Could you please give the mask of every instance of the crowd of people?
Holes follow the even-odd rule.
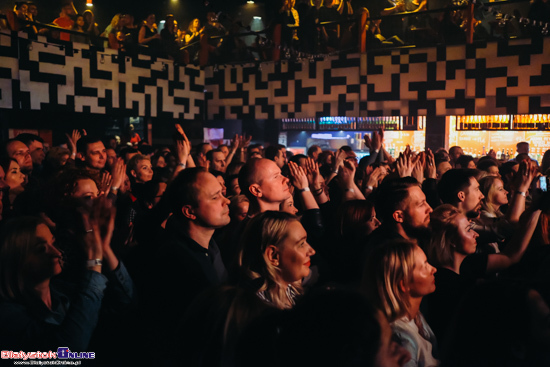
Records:
[[[102,32],[90,8],[79,15],[71,0],[64,2],[59,16],[49,24],[75,33],[64,32],[52,27],[42,28],[34,22],[38,21],[38,8],[34,2],[19,1],[8,15],[7,26],[13,30],[23,30],[34,34],[39,33],[48,35],[53,39],[83,43],[127,52],[131,54],[144,53],[171,59],[182,64],[194,63],[199,65],[272,60],[286,58],[346,51],[353,51],[415,44],[420,46],[465,43],[470,22],[474,23],[474,39],[490,40],[514,37],[541,36],[541,29],[546,29],[550,18],[550,8],[545,0],[534,1],[530,8],[515,8],[513,14],[504,15],[496,10],[489,12],[479,9],[472,16],[466,8],[450,10],[450,6],[465,5],[458,0],[440,3],[441,7],[448,10],[433,14],[421,13],[429,8],[427,0],[388,1],[354,0],[283,0],[279,3],[266,3],[265,32],[257,34],[254,42],[247,44],[242,37],[250,31],[250,26],[243,25],[242,21],[227,14],[208,11],[204,19],[177,20],[173,14],[165,15],[159,25],[154,13],[148,14],[142,19],[137,19],[130,13],[116,13]],[[535,21],[519,22],[522,16]]]
[[[371,154],[358,161],[355,152],[347,145],[334,152],[312,145],[305,154],[293,155],[282,145],[251,144],[251,138],[237,135],[228,145],[203,143],[192,146],[180,124],[175,125],[173,146],[152,146],[140,139],[122,147],[115,138],[94,137],[76,129],[66,136],[68,143],[45,150],[44,140],[26,132],[4,142],[0,154],[0,340],[3,350],[41,351],[67,347],[74,352],[95,352],[97,364],[112,365],[133,361],[152,365],[223,366],[365,365],[370,366],[546,366],[550,361],[550,320],[548,271],[550,235],[550,196],[543,190],[550,167],[550,149],[545,154],[540,167],[528,156],[528,143],[518,143],[518,156],[503,163],[490,153],[476,160],[464,155],[460,147],[415,153],[408,147],[395,160],[385,151],[383,130],[364,137]]]

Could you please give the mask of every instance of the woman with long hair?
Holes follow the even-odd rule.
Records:
[[[527,248],[537,224],[541,212],[539,203],[534,203],[523,215],[520,221],[519,229],[500,253],[490,254],[486,252],[476,253],[478,235],[473,229],[472,224],[468,218],[454,206],[447,204],[442,205],[435,209],[431,216],[432,238],[426,249],[429,260],[439,269],[436,278],[437,291],[428,298],[428,319],[439,339],[443,339],[448,329],[449,322],[462,298],[473,286],[477,280],[493,276],[498,272],[505,270],[520,260]]]
[[[2,158],[0,161],[0,165],[2,166],[4,173],[4,181],[9,187],[8,198],[9,196],[9,206],[8,211],[11,211],[13,209],[16,198],[25,191],[25,175],[21,172],[20,167],[18,163],[15,159],[11,158]]]
[[[436,288],[434,275],[437,270],[429,264],[423,250],[419,246],[403,240],[389,243],[376,247],[369,255],[365,269],[362,287],[373,304],[385,314],[389,321],[393,332],[404,348],[408,350],[411,355],[411,360],[405,366],[438,366],[436,337],[420,311],[420,307],[423,297],[434,292]]]
[[[315,250],[307,243],[307,234],[296,216],[283,212],[267,211],[252,218],[246,227],[241,239],[241,246],[238,261],[241,272],[247,283],[252,286],[258,297],[268,304],[276,308],[283,309],[291,308],[295,303],[296,297],[302,293],[301,281],[310,274],[310,258],[315,254]]]
[[[161,52],[161,37],[157,29],[155,14],[149,14],[142,24],[138,36],[138,41],[140,45],[149,47],[152,52]]]
[[[184,46],[187,46],[186,49],[190,61],[195,61],[198,56],[198,52],[200,48],[199,42],[201,37],[204,33],[205,28],[201,26],[200,20],[197,17],[190,22],[186,33],[184,36]]]
[[[113,253],[110,244],[114,226],[114,207],[104,200],[95,204],[84,220],[85,225],[83,250],[87,255],[87,260],[80,264],[83,269],[81,276],[68,282],[59,281],[57,277],[62,271],[64,264],[64,255],[57,247],[55,238],[44,221],[34,217],[18,217],[5,226],[1,237],[0,256],[0,319],[2,326],[0,333],[0,342],[4,347],[28,350],[38,350],[53,349],[63,346],[76,351],[86,351],[98,320],[108,281],[116,296],[118,305],[131,303],[133,299],[133,286],[129,275]]]

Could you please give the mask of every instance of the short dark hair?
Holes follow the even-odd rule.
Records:
[[[264,154],[266,159],[272,160],[272,161],[276,158],[274,157],[278,157],[279,153],[280,150],[279,145],[269,145],[265,150]]]
[[[307,156],[311,158],[312,158],[313,154],[313,153],[317,151],[317,149],[321,149],[319,145],[312,145],[307,151]]]
[[[460,168],[467,168],[468,165],[470,161],[474,161],[474,158],[470,155],[462,155],[458,157],[455,163],[456,165],[460,165]]]
[[[262,150],[262,145],[260,144],[251,144],[253,145],[249,145],[247,149],[247,154],[250,155],[250,154],[252,150],[252,149],[256,149],[256,148],[260,150],[260,154]]]
[[[26,145],[28,146],[34,141],[39,141],[40,143],[44,143],[44,140],[40,137],[37,135],[29,133],[22,133],[18,135],[17,135],[15,139],[20,141]]]
[[[217,148],[215,149],[209,150],[206,154],[206,159],[212,162],[213,158],[213,154],[218,152],[223,153],[223,151],[221,149]]]
[[[483,157],[478,160],[477,169],[481,171],[488,171],[489,168],[494,166],[498,167],[498,163],[492,158],[488,156],[484,156],[486,157]]]
[[[165,193],[172,207],[172,211],[174,214],[181,213],[181,208],[186,205],[190,205],[196,207],[198,203],[198,196],[199,188],[195,185],[200,175],[208,172],[203,167],[196,167],[182,170],[167,188]]]
[[[470,185],[470,178],[475,178],[479,175],[479,171],[475,169],[470,169],[463,168],[459,169],[452,169],[443,174],[438,184],[437,188],[438,194],[442,202],[447,204],[456,205],[458,202],[458,193],[461,191],[465,191]]]
[[[409,197],[409,188],[415,186],[421,186],[416,179],[411,177],[402,177],[404,178],[392,179],[386,179],[380,186],[376,192],[375,204],[375,208],[378,219],[379,217],[384,222],[392,219],[392,216],[395,211],[399,209],[400,204]]]
[[[446,150],[442,149],[441,149],[434,153],[435,166],[436,164],[436,166],[440,163],[445,161],[448,162],[450,161],[449,153]]]
[[[509,161],[502,164],[499,169],[499,172],[504,183],[507,184],[507,180],[506,176],[513,172],[513,167],[514,167],[520,163],[516,161]]]
[[[81,153],[82,154],[86,154],[89,143],[90,144],[98,142],[104,142],[98,137],[93,137],[89,135],[85,135],[80,138],[77,142],[77,152]]]
[[[211,144],[204,142],[206,143],[201,143],[196,146],[195,149],[197,155],[200,151],[201,151],[204,146],[209,145]]]
[[[299,160],[302,159],[307,159],[308,157],[306,155],[302,154],[296,154],[290,158],[290,161],[294,163],[299,164]]]

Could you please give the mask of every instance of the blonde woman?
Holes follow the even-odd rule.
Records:
[[[307,242],[307,236],[306,232],[296,216],[283,212],[267,211],[252,218],[246,227],[241,239],[241,248],[238,259],[239,266],[246,283],[250,285],[259,298],[269,305],[279,309],[288,309],[294,306],[296,297],[302,293],[301,283],[303,278],[309,276],[311,256],[315,255],[315,251]]]
[[[428,260],[438,268],[436,279],[437,291],[427,298],[428,320],[433,327],[438,339],[443,339],[456,308],[462,298],[475,284],[477,280],[492,276],[518,262],[522,257],[531,239],[540,215],[539,203],[534,203],[531,208],[526,211],[522,217],[519,229],[515,234],[501,253],[491,254],[484,252],[476,253],[478,235],[469,219],[455,207],[448,204],[444,204],[435,209],[431,216],[432,238],[427,247]]]
[[[436,337],[420,311],[420,304],[423,297],[435,291],[435,277],[436,269],[429,264],[423,250],[416,245],[406,241],[396,241],[379,246],[373,250],[368,258],[363,279],[363,289],[373,304],[385,314],[389,321],[394,335],[403,347],[408,350],[411,355],[411,360],[404,366],[438,366]]]

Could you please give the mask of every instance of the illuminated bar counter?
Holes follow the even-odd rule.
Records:
[[[385,145],[387,152],[396,157],[409,144],[414,151],[423,151],[425,146],[425,116],[382,116],[360,117],[348,117],[330,116],[326,117],[299,119],[281,119],[280,124],[279,143],[284,145],[295,154],[306,154],[308,148],[314,145],[318,145],[324,150],[330,150],[334,151],[344,145],[349,145],[356,153],[359,158],[369,154],[369,150],[365,147],[363,137],[366,133],[372,136],[372,132],[384,127]]]
[[[545,151],[550,148],[550,115],[544,114],[522,114],[520,115],[481,115],[459,116],[448,116],[446,120],[448,135],[447,148],[454,146],[461,146],[465,154],[471,155],[475,158],[485,155],[492,149],[497,153],[497,159],[504,160],[513,158],[517,155],[516,144],[520,142],[528,142],[530,146],[530,157],[540,163]]]

